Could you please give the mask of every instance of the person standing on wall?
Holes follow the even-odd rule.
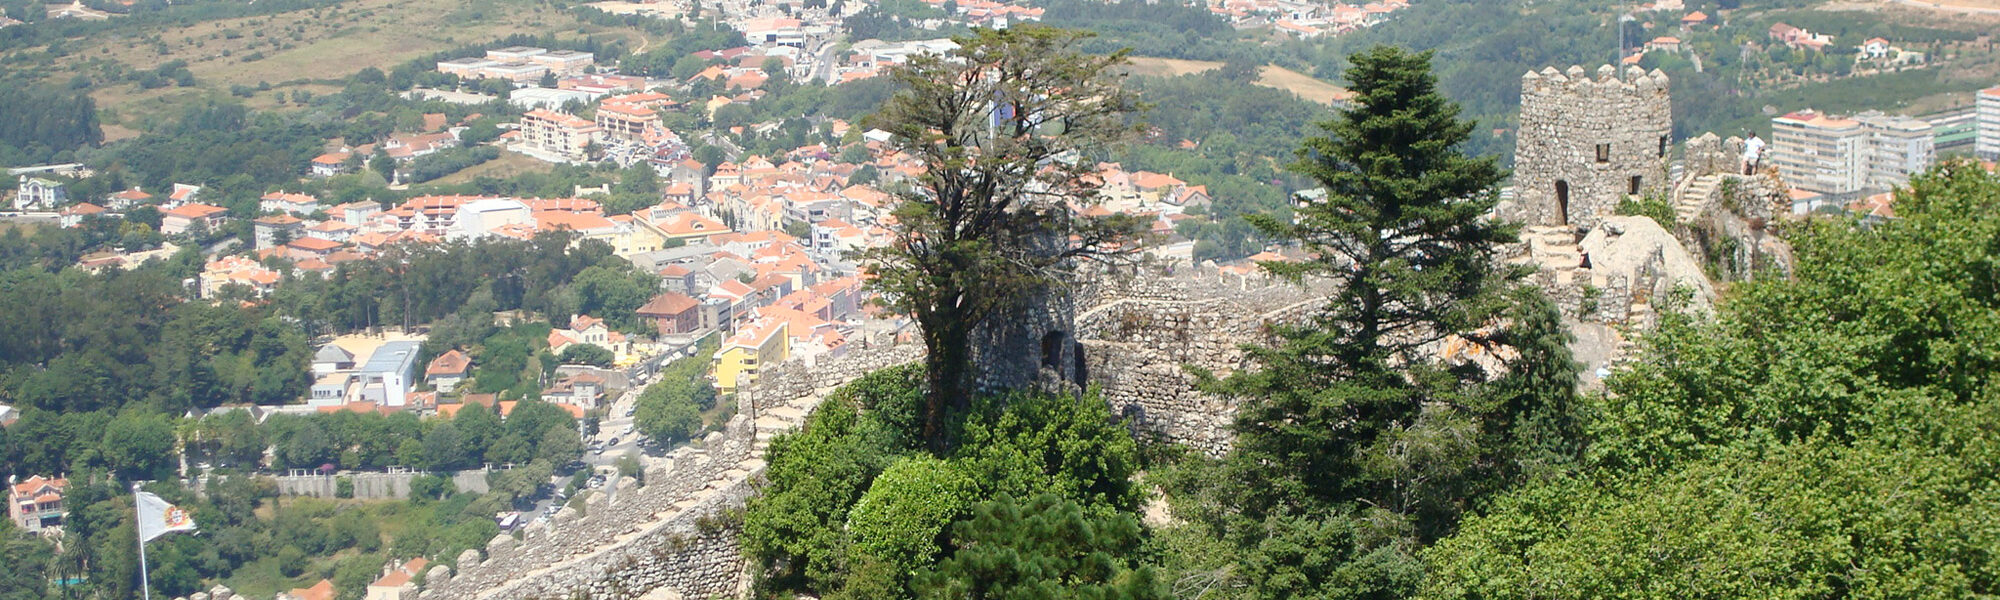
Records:
[[[1754,175],[1759,165],[1762,151],[1766,144],[1759,138],[1755,132],[1751,132],[1745,141],[1742,158],[1744,175]]]

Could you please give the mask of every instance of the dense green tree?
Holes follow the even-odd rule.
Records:
[[[751,499],[745,510],[743,541],[747,553],[765,571],[765,577],[781,587],[827,593],[841,588],[844,581],[845,531],[850,511],[893,457],[883,452],[877,437],[883,433],[868,426],[850,397],[836,394],[814,412],[801,432],[778,437],[772,441],[766,475],[771,484],[763,493]]]
[[[1054,494],[1044,494],[1022,503],[1009,496],[974,506],[972,518],[952,525],[951,556],[916,573],[912,586],[918,598],[944,600],[970,600],[1016,598],[1131,600],[1170,598],[1152,570],[1138,563],[1143,529],[1131,515],[1091,516],[1082,506]]]
[[[1139,466],[1139,451],[1129,429],[1113,420],[1104,399],[1092,394],[1079,398],[1056,394],[1022,393],[997,398],[964,425],[961,448],[953,455],[980,484],[984,497],[1010,496],[1028,499],[1048,492],[1099,512],[1129,512],[1137,510],[1142,494],[1132,483]]]
[[[568,346],[558,358],[561,364],[576,365],[587,365],[605,368],[612,366],[615,356],[611,351],[597,345],[580,343]]]
[[[432,428],[424,437],[425,460],[430,469],[447,471],[465,469],[478,466],[478,460],[471,450],[472,446],[457,428],[455,423],[445,423]]]
[[[880,561],[896,567],[900,583],[904,574],[934,562],[944,550],[942,539],[949,524],[970,511],[978,483],[953,463],[923,455],[901,457],[883,470],[852,508],[846,521],[855,559]]]
[[[500,417],[491,409],[479,403],[466,403],[452,418],[450,424],[466,450],[468,459],[475,463],[482,462],[488,449],[498,444],[505,434]]]
[[[42,600],[48,587],[50,578],[47,573],[55,558],[53,545],[25,534],[12,519],[0,521],[0,561],[8,565],[7,569],[0,569],[0,600]]]
[[[928,166],[896,208],[896,242],[864,253],[864,259],[894,309],[914,315],[928,352],[924,437],[935,452],[947,447],[946,411],[970,403],[972,332],[988,319],[1015,306],[1033,289],[1045,285],[1080,257],[1098,256],[1136,227],[1130,219],[1071,219],[1068,201],[1090,202],[1095,194],[1092,162],[1055,159],[1096,152],[1134,132],[1125,117],[1137,107],[1134,95],[1115,84],[1112,71],[1125,62],[1123,53],[1090,57],[1076,47],[1088,34],[1034,26],[978,31],[949,56],[918,56],[892,74],[906,88],[886,102],[870,123],[891,133],[893,146]]]
[[[103,434],[102,454],[108,461],[107,465],[118,478],[125,481],[163,479],[171,477],[175,466],[176,444],[174,428],[163,415],[128,412],[111,421]]]

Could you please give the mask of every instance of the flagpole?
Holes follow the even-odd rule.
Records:
[[[135,506],[135,531],[138,535],[139,557],[141,565],[142,587],[143,600],[150,600],[150,590],[148,570],[145,548],[145,542],[144,533],[139,526],[136,513],[139,509],[138,503],[139,499],[137,494],[139,490],[139,484],[134,481],[133,486]]]

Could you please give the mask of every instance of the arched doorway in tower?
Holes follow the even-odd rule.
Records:
[[[1060,372],[1063,366],[1063,351],[1067,345],[1067,334],[1062,331],[1050,331],[1044,335],[1041,341],[1041,366],[1050,369]]]
[[[1570,221],[1569,215],[1570,193],[1570,188],[1569,183],[1565,180],[1558,180],[1555,184],[1557,211],[1556,217],[1559,225],[1568,225]]]

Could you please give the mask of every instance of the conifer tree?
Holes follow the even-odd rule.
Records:
[[[1250,480],[1246,509],[1254,514],[1284,507],[1310,512],[1355,499],[1398,513],[1409,513],[1425,502],[1423,484],[1436,481],[1427,471],[1463,462],[1462,449],[1449,446],[1465,423],[1424,407],[1470,405],[1461,382],[1480,375],[1435,364],[1420,351],[1450,335],[1468,335],[1494,322],[1508,305],[1504,292],[1515,277],[1495,267],[1494,245],[1513,240],[1513,229],[1483,217],[1498,201],[1493,191],[1504,175],[1492,159],[1473,158],[1458,150],[1474,127],[1436,89],[1427,54],[1381,46],[1353,56],[1348,74],[1357,103],[1321,126],[1328,135],[1307,138],[1292,169],[1317,181],[1326,192],[1324,199],[1301,203],[1293,223],[1261,218],[1256,222],[1268,235],[1300,244],[1314,258],[1297,263],[1273,262],[1263,265],[1272,273],[1296,280],[1327,279],[1339,288],[1309,324],[1277,328],[1280,344],[1250,351],[1262,369],[1232,377],[1223,388],[1247,400],[1239,413],[1235,462]]]

